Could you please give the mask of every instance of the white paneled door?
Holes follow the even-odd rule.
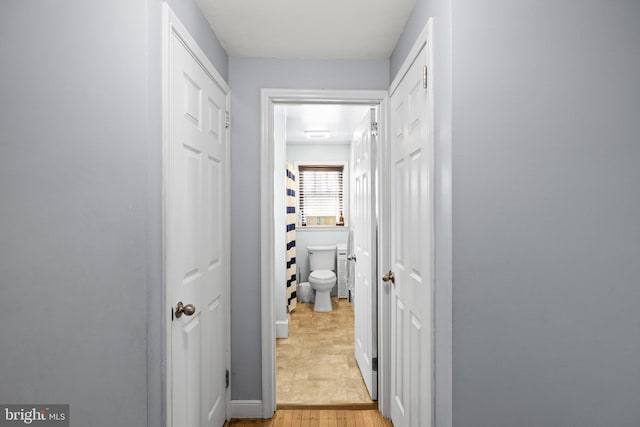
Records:
[[[433,409],[432,319],[433,279],[433,236],[434,230],[433,185],[433,98],[431,84],[425,89],[425,65],[431,70],[430,57],[431,38],[427,37],[428,42],[423,46],[412,64],[391,95],[390,104],[391,225],[391,271],[383,278],[391,288],[391,417],[395,427],[432,427]]]
[[[225,120],[228,100],[228,87],[206,67],[182,34],[172,27],[168,42],[168,148],[166,164],[166,255],[168,295],[172,318],[169,374],[171,406],[168,410],[172,427],[218,427],[224,424],[226,417],[227,396],[226,379],[228,348],[229,283],[228,214],[228,138]]]
[[[354,241],[350,262],[354,263],[355,279],[354,277],[355,356],[367,388],[372,399],[377,400],[377,300],[376,273],[376,253],[375,184],[373,171],[375,164],[376,131],[377,127],[374,107],[364,115],[354,135],[351,147],[352,177],[351,219]]]

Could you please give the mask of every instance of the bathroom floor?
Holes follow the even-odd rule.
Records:
[[[353,307],[347,300],[332,297],[334,311],[326,313],[313,312],[313,304],[298,302],[296,310],[291,314],[289,326],[289,339],[277,339],[276,349],[277,381],[277,403],[280,408],[284,405],[326,405],[373,404],[361,375],[354,356],[354,320]]]

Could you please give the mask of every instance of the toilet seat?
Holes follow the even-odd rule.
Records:
[[[334,272],[330,270],[314,270],[309,276],[309,281],[318,284],[330,284],[336,280],[336,277]]]

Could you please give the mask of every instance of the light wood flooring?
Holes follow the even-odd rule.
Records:
[[[271,427],[385,427],[393,427],[391,421],[383,418],[377,410],[327,410],[305,409],[293,409],[289,410],[278,410],[272,419],[252,419],[232,420],[226,423],[225,426],[244,427],[254,427],[258,426]]]
[[[376,403],[371,400],[354,357],[354,324],[353,307],[347,300],[334,297],[332,299],[334,311],[326,313],[313,312],[313,304],[298,303],[295,311],[290,316],[289,329],[289,339],[277,339],[276,350],[277,371],[276,375],[278,408],[289,408],[293,405],[324,405],[357,404],[353,407],[373,409],[377,408]]]

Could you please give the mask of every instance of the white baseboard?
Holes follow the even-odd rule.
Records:
[[[262,400],[231,400],[231,418],[239,419],[252,418],[263,418],[262,407]]]
[[[289,328],[288,319],[284,321],[276,321],[276,338],[288,338],[289,332]]]

